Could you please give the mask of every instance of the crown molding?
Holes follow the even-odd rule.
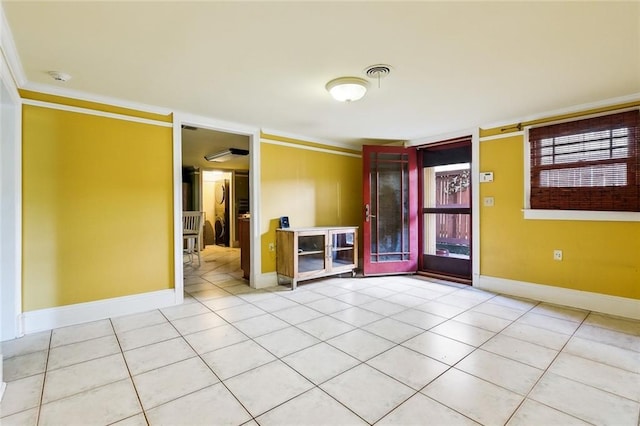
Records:
[[[244,124],[214,119],[213,118],[181,111],[174,111],[174,123],[177,125],[187,124],[196,127],[208,129],[223,132],[249,136],[259,134],[259,127],[251,126]]]
[[[470,136],[475,139],[479,138],[478,131],[478,127],[471,127],[471,128],[434,135],[411,139],[406,141],[404,144],[405,147],[411,147],[425,145],[432,143],[455,139],[463,137]]]
[[[333,141],[309,137],[302,135],[285,132],[273,129],[263,128],[261,130],[265,138],[269,138],[271,136],[279,137],[317,144],[331,146],[350,150],[359,151],[363,150],[361,146]]]
[[[632,102],[640,101],[640,92],[628,95],[622,96],[589,103],[581,104],[559,109],[538,113],[523,117],[506,120],[502,120],[499,122],[488,123],[478,126],[482,129],[489,129],[511,125],[515,123],[521,123],[545,119],[552,117],[583,112]]]
[[[138,117],[115,113],[93,110],[93,109],[78,107],[47,102],[28,99],[22,101],[23,105],[28,105],[65,111],[108,118],[158,126],[163,127],[173,127],[173,123]]]
[[[12,77],[16,86],[21,87],[27,82],[26,75],[22,66],[9,25],[2,6],[0,3],[0,49],[8,65]]]
[[[42,83],[26,82],[21,88],[26,90],[63,97],[72,98],[78,100],[99,103],[124,108],[145,112],[166,115],[173,114],[173,109],[165,108],[137,102],[129,101],[107,96],[95,94],[74,89],[65,88]]]
[[[484,137],[480,138],[479,139],[480,142],[492,141],[493,140],[509,138],[519,136],[523,136],[525,135],[525,131],[517,131],[519,132],[514,132],[508,133],[489,136]]]
[[[362,155],[349,152],[346,152],[313,146],[310,146],[281,141],[272,139],[268,136],[261,137],[261,142],[267,144],[283,146],[292,148],[320,152],[337,155],[340,155],[357,158],[362,158]]]
[[[0,51],[0,78],[4,84],[8,91],[12,101],[19,105],[21,104],[22,100],[20,96],[14,79],[10,68],[6,60],[4,55]]]

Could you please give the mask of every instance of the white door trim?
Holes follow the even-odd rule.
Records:
[[[181,209],[182,199],[182,138],[181,133],[182,125],[186,125],[218,131],[242,135],[249,137],[249,177],[251,210],[250,223],[250,285],[255,288],[261,273],[260,217],[260,139],[260,130],[256,128],[222,121],[196,115],[174,112],[173,131],[174,216],[174,274],[176,294],[176,305],[183,302],[183,282],[182,251],[183,242],[182,233],[182,213]]]
[[[0,268],[1,272],[0,277],[0,341],[14,338],[21,335],[20,320],[22,306],[21,289],[21,246],[22,166],[21,101],[18,93],[14,74],[6,59],[8,57],[16,61],[15,48],[1,4],[0,7],[0,175]],[[2,400],[6,386],[3,374],[3,353],[0,345],[0,400]]]
[[[21,284],[22,276],[21,262],[22,244],[21,238],[22,220],[22,155],[21,132],[22,126],[21,101],[11,72],[3,56],[0,53],[0,78],[3,86],[9,94],[8,99],[2,99],[2,111],[0,115],[2,122],[2,140],[0,160],[0,185],[2,189],[0,203],[0,231],[1,239],[0,268],[2,272],[0,279],[0,340],[8,340],[22,335],[19,318],[22,310]],[[12,108],[10,112],[6,108]]]

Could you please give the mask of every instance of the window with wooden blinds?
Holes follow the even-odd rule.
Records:
[[[531,179],[530,196],[530,209],[613,211],[640,211],[640,181],[639,110],[625,112],[535,128],[529,130]]]

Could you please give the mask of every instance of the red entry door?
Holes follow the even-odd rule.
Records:
[[[373,275],[416,272],[418,259],[417,158],[416,150],[412,148],[371,146],[363,146],[363,195],[364,209],[363,232],[363,271],[364,275]]]

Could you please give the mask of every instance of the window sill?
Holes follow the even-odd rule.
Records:
[[[545,210],[523,209],[524,220],[559,220],[582,221],[610,221],[633,222],[640,222],[640,212],[624,212],[602,211],[588,211],[566,210]]]

